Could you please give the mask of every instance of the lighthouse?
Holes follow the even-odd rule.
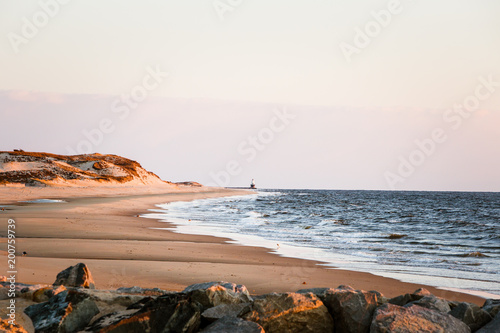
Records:
[[[250,185],[251,190],[252,189],[256,189],[256,186],[255,181],[253,178]]]

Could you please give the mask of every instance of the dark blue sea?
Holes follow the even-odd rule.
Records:
[[[281,255],[322,261],[328,266],[368,272],[405,281],[431,285],[452,290],[460,289],[471,293],[500,298],[500,193],[466,192],[351,191],[331,190],[260,190],[253,195],[170,203],[161,206],[148,216],[174,223],[176,231],[184,233],[207,234],[228,237],[241,244],[265,246]]]

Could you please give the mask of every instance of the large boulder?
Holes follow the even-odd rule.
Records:
[[[482,309],[489,313],[492,317],[495,317],[500,311],[500,299],[487,299],[483,305]]]
[[[451,310],[450,306],[448,301],[442,298],[433,295],[429,295],[423,297],[419,300],[408,303],[404,306],[407,307],[413,305],[418,305],[422,307],[441,312],[446,313],[450,312]]]
[[[224,317],[237,317],[240,312],[246,307],[250,305],[250,303],[241,303],[237,304],[221,304],[217,306],[209,308],[202,312],[202,319],[206,320],[206,321],[211,323],[215,321]]]
[[[132,305],[126,310],[109,314],[97,319],[92,325],[86,328],[85,332],[102,332],[111,333],[126,332],[130,333],[149,332],[195,332],[199,329],[201,306],[195,302],[191,302],[186,294],[169,294],[155,298],[146,298],[137,303]]]
[[[52,297],[49,301],[29,306],[23,311],[31,318],[34,327],[37,333],[50,332],[75,332],[87,326],[93,317],[100,312],[95,302],[85,295],[76,291],[71,291],[65,290]]]
[[[493,319],[492,321],[491,321],[486,325],[477,331],[476,333],[499,333],[500,331],[500,313],[498,313]]]
[[[333,332],[333,321],[327,309],[320,299],[313,294],[284,293],[282,294],[273,293],[258,297],[247,309],[247,313],[243,311],[240,315],[242,319],[253,321],[261,325],[267,333],[280,332],[300,332],[304,333],[311,332]]]
[[[327,291],[324,298],[324,303],[328,309],[334,320],[335,326],[337,332],[360,333],[364,333],[369,331],[373,313],[379,304],[379,298],[383,297],[379,292],[369,292],[341,286],[338,288]]]
[[[429,309],[416,305],[412,305],[408,307],[403,307],[392,304],[385,304],[377,308],[374,314],[370,329],[370,333],[393,333],[430,332],[437,332],[469,333],[470,329],[467,325],[453,316]]]
[[[210,325],[200,332],[207,333],[265,333],[264,329],[258,324],[254,322],[244,320],[240,318],[229,316],[220,319]]]
[[[89,269],[86,264],[80,262],[79,264],[69,267],[62,271],[57,275],[56,280],[53,284],[55,286],[59,285],[63,285],[67,287],[79,287],[86,288],[95,289],[95,284]]]
[[[449,314],[459,319],[469,326],[472,332],[475,332],[479,329],[484,326],[492,320],[492,316],[487,312],[482,309],[478,306],[474,304],[470,303],[462,302],[457,305],[454,309],[449,312]]]
[[[188,286],[183,292],[189,295],[191,299],[198,302],[203,305],[204,308],[208,308],[222,304],[234,304],[251,302],[252,298],[245,286],[227,282],[208,282]]]

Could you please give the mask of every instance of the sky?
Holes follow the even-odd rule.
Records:
[[[270,0],[206,0],[122,1],[66,0],[12,1],[0,0],[0,115],[3,125],[0,134],[0,150],[20,149],[65,154],[90,153],[117,154],[139,161],[144,167],[169,181],[194,180],[208,185],[247,186],[254,177],[258,187],[271,188],[486,191],[500,191],[500,2],[494,0],[472,1],[460,0],[424,1]]]

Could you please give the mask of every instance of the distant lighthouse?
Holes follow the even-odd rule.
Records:
[[[255,181],[253,178],[250,185],[251,190],[252,189],[256,189],[256,186]]]

